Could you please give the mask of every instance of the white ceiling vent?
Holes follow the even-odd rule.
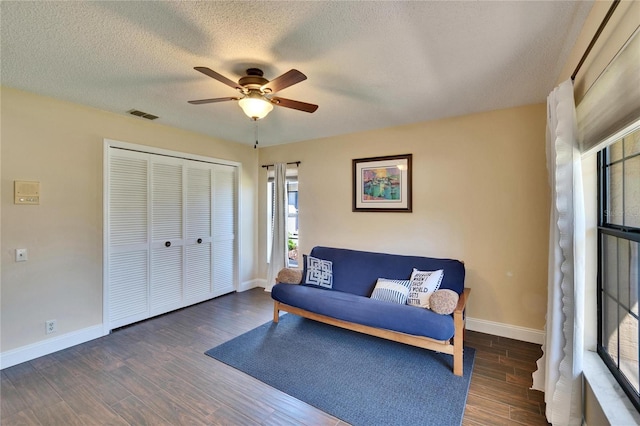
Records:
[[[160,117],[145,112],[134,109],[132,109],[126,112],[130,113],[129,114],[144,118],[150,120],[154,120]]]

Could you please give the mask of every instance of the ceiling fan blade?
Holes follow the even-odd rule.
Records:
[[[261,90],[268,93],[274,93],[284,89],[307,79],[306,75],[299,71],[295,69],[291,69],[291,70],[272,80],[267,83],[261,87]]]
[[[194,69],[202,73],[223,83],[237,90],[242,88],[238,83],[233,81],[222,75],[206,67],[194,67]]]
[[[221,102],[225,101],[238,100],[242,98],[234,97],[224,97],[222,98],[217,98],[205,99],[188,101],[188,103],[196,105],[203,104]]]
[[[314,112],[318,109],[318,105],[288,99],[277,97],[273,97],[270,101],[275,105],[298,110],[310,113]]]

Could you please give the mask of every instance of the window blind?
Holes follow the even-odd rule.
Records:
[[[589,89],[576,108],[580,146],[583,153],[603,148],[607,143],[623,136],[620,132],[631,131],[640,118],[640,38],[639,34],[640,29],[636,29],[630,38]],[[615,139],[610,137],[616,135]]]

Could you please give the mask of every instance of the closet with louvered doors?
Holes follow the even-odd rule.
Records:
[[[104,320],[105,328],[109,330],[234,291],[237,280],[237,164],[216,164],[214,159],[201,159],[179,158],[178,153],[171,155],[133,151],[128,144],[111,142],[106,149],[105,180],[105,264]]]

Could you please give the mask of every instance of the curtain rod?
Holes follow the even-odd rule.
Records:
[[[604,18],[593,37],[590,43],[586,49],[583,55],[571,76],[571,80],[575,81],[576,76],[598,39],[608,22],[620,1],[621,0],[614,0]]]
[[[285,163],[288,165],[292,165],[295,164],[297,168],[301,162],[302,161],[296,161],[294,162],[289,162]],[[266,164],[268,165],[263,165],[260,167],[265,168],[272,167],[275,165],[273,164]]]

